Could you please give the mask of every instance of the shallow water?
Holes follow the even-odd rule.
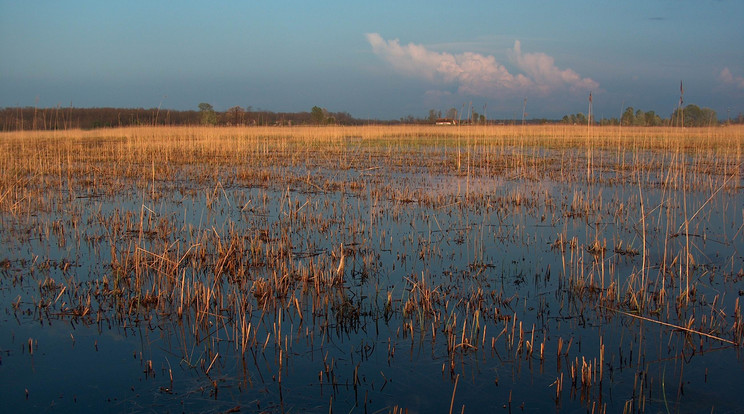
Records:
[[[134,183],[113,195],[50,197],[50,208],[25,215],[3,214],[0,295],[5,306],[0,321],[0,388],[9,411],[198,411],[379,412],[402,408],[412,412],[468,411],[655,412],[732,412],[743,406],[744,360],[735,331],[735,308],[744,290],[744,192],[719,174],[695,175],[698,184],[684,189],[662,184],[666,170],[649,173],[643,183],[613,178],[591,183],[516,172],[489,174],[485,168],[456,173],[389,165],[336,168],[309,164],[274,168],[272,182],[235,178],[240,167],[217,169],[213,183],[197,184],[186,174],[141,188]],[[428,148],[420,155],[445,163],[453,157],[451,148]],[[529,155],[550,161],[557,152],[530,150]],[[615,163],[596,174],[617,178]],[[337,274],[343,248],[344,269]]]

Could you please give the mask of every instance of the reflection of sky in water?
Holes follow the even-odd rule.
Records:
[[[358,180],[389,192],[351,191],[322,194],[299,185],[280,190],[232,186],[162,194],[160,198],[78,199],[80,245],[66,216],[47,213],[17,221],[5,216],[0,234],[9,264],[3,271],[0,294],[7,309],[0,320],[0,387],[11,410],[220,410],[233,408],[312,411],[329,403],[346,412],[369,395],[368,408],[378,409],[395,405],[426,413],[448,406],[452,393],[451,363],[461,375],[455,399],[490,411],[501,410],[512,393],[514,410],[524,401],[533,409],[553,409],[554,381],[576,357],[598,358],[600,333],[606,346],[605,386],[614,390],[607,412],[619,411],[633,389],[634,376],[640,371],[657,381],[667,378],[670,408],[688,407],[692,398],[716,405],[724,392],[733,408],[744,402],[732,388],[743,375],[734,349],[711,351],[721,344],[705,341],[703,354],[684,345],[684,335],[627,317],[596,315],[585,299],[569,295],[569,280],[587,276],[607,287],[614,283],[625,293],[629,276],[640,269],[642,256],[624,253],[642,250],[641,198],[637,186],[584,186],[551,180],[529,181],[521,179],[347,170],[326,172],[333,178]],[[152,311],[138,320],[128,317],[97,320],[95,298],[88,324],[55,315],[63,305],[76,305],[73,291],[105,276],[112,280],[110,245],[113,235],[100,224],[117,212],[122,216],[131,211],[134,227],[122,230],[113,242],[119,254],[135,246],[156,253],[163,251],[163,241],[147,236],[140,241],[139,225],[141,213],[147,235],[163,220],[177,230],[166,243],[184,253],[206,232],[225,238],[231,228],[248,235],[264,230],[270,240],[288,233],[298,263],[334,264],[333,254],[343,242],[349,250],[346,285],[329,296],[355,304],[363,312],[352,327],[331,318],[325,327],[311,319],[301,321],[289,311],[255,312],[251,321],[261,340],[276,333],[277,312],[282,312],[284,336],[292,337],[290,349],[283,351],[285,373],[280,387],[277,378],[279,350],[271,340],[267,348],[241,357],[230,340],[232,321],[224,322],[221,342],[192,336],[188,327]],[[691,217],[689,238],[680,231],[684,218],[682,194],[658,188],[643,188],[649,278],[657,284],[664,254],[679,255],[689,241],[695,262],[692,270],[697,289],[695,306],[731,309],[741,289],[743,196],[741,191],[702,191],[687,193],[687,215]],[[441,294],[444,318],[458,318],[458,336],[477,323],[487,331],[476,352],[457,352],[450,361],[441,328],[432,330],[431,321],[393,314],[388,321],[379,315],[389,290],[398,306],[410,297],[411,282],[423,277]],[[545,343],[546,360],[518,355],[504,344],[512,325],[484,317],[478,320],[459,307],[476,292],[480,292],[505,316],[515,315],[536,344]],[[48,292],[49,314],[34,307],[40,297],[39,286],[48,276],[69,290]],[[689,320],[690,315],[674,316],[679,284],[669,290],[670,302],[658,312],[677,324]],[[562,359],[558,370],[557,337],[572,341],[571,357]],[[301,216],[325,222],[330,229],[322,233],[298,224]],[[607,246],[606,257],[597,259],[586,250],[595,239]],[[454,201],[444,205],[418,206],[416,196]],[[65,239],[43,226],[58,219],[65,223]],[[567,390],[560,404],[569,411],[581,407],[581,398],[570,399]],[[213,272],[187,269],[188,277],[213,278]],[[678,400],[677,383],[684,370],[685,397]],[[250,277],[269,277],[271,271],[255,267]],[[324,371],[333,360],[337,383]],[[565,255],[555,246],[560,234],[566,243]],[[661,409],[663,401],[647,401],[649,409]],[[28,356],[28,338],[39,344]],[[684,365],[677,355],[682,349],[690,362]],[[355,391],[353,383],[355,367],[361,379]],[[18,312],[8,305],[21,296]],[[674,260],[677,272],[682,272],[682,259]],[[567,243],[575,238],[579,245],[572,251]],[[145,372],[148,359],[153,361],[153,372]],[[638,357],[639,342],[645,343],[642,358]],[[311,341],[303,336],[307,330],[315,332]],[[413,321],[414,337],[405,332]],[[214,361],[210,376],[203,371]],[[696,350],[701,340],[692,337]],[[499,338],[491,349],[490,338]]]

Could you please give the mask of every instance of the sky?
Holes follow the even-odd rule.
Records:
[[[448,109],[473,110],[492,119],[520,119],[524,110],[528,118],[558,119],[564,115],[588,111],[590,92],[595,117],[618,117],[629,106],[668,117],[679,103],[682,83],[685,103],[714,109],[721,120],[744,113],[744,0],[687,0],[439,1],[227,1],[28,1],[0,0],[0,107],[33,106],[116,107],[194,109],[203,101],[221,111],[236,106],[280,112],[308,111],[316,105],[333,112],[345,111],[358,118],[388,120],[407,116],[426,117],[431,109],[445,113]]]

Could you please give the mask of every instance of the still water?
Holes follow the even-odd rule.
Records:
[[[115,196],[96,194],[51,197],[47,208],[25,215],[2,215],[0,265],[0,396],[7,412],[95,411],[148,412],[444,412],[737,412],[744,406],[740,296],[744,295],[744,192],[739,185],[717,185],[728,178],[710,174],[711,185],[684,189],[662,185],[663,175],[642,185],[610,175],[593,183],[525,175],[452,174],[393,167],[333,169],[296,166],[279,172],[287,179],[267,182],[236,178],[228,168],[206,186],[182,179],[120,189]],[[426,157],[447,156],[434,151]]]

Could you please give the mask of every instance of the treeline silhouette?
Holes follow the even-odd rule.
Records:
[[[313,107],[315,111],[299,112],[276,112],[265,110],[244,109],[240,107],[233,107],[223,112],[211,111],[209,117],[205,117],[205,111],[189,110],[177,110],[157,108],[116,108],[110,107],[90,108],[58,107],[51,108],[21,107],[8,107],[0,109],[0,131],[39,130],[88,129],[154,125],[169,126],[192,125],[253,126],[333,124],[347,125],[378,124],[423,124],[434,123],[430,118],[415,118],[411,115],[395,120],[374,120],[353,118],[348,112],[329,112],[323,108]],[[593,121],[601,125],[624,125],[647,126],[679,125],[690,126],[710,126],[719,124],[715,111],[689,104],[683,111],[675,111],[668,120],[661,118],[652,111],[646,112],[628,107],[620,119],[612,118]],[[586,124],[588,120],[584,114],[566,115],[560,120],[537,119],[523,120],[522,124],[542,124],[559,122],[573,124]],[[514,124],[519,122],[512,120],[484,120],[479,123],[496,124]],[[739,115],[723,123],[744,123],[744,115]],[[473,122],[465,119],[462,123]],[[323,115],[319,118],[318,109]]]
[[[735,118],[728,118],[723,121],[719,121],[716,111],[705,107],[701,108],[691,103],[683,108],[676,108],[669,118],[663,118],[653,111],[644,111],[640,109],[636,110],[631,106],[626,108],[620,118],[603,118],[597,121],[594,117],[590,120],[582,113],[572,114],[564,116],[559,122],[569,124],[584,124],[593,123],[601,125],[644,126],[673,126],[696,127],[716,126],[722,123],[727,124],[740,124],[744,123],[744,114],[739,113]]]
[[[59,107],[49,108],[20,107],[0,109],[0,130],[5,131],[24,130],[87,129],[155,125],[169,126],[184,125],[200,125],[204,123],[203,112],[194,110],[176,110],[156,108],[114,108],[110,107],[92,108]],[[233,107],[223,112],[214,112],[217,121],[209,124],[248,126],[311,124],[317,123],[312,117],[310,112],[276,112],[264,110],[245,110]],[[330,122],[345,125],[355,125],[368,123],[371,121],[356,119],[346,112],[327,112]]]

